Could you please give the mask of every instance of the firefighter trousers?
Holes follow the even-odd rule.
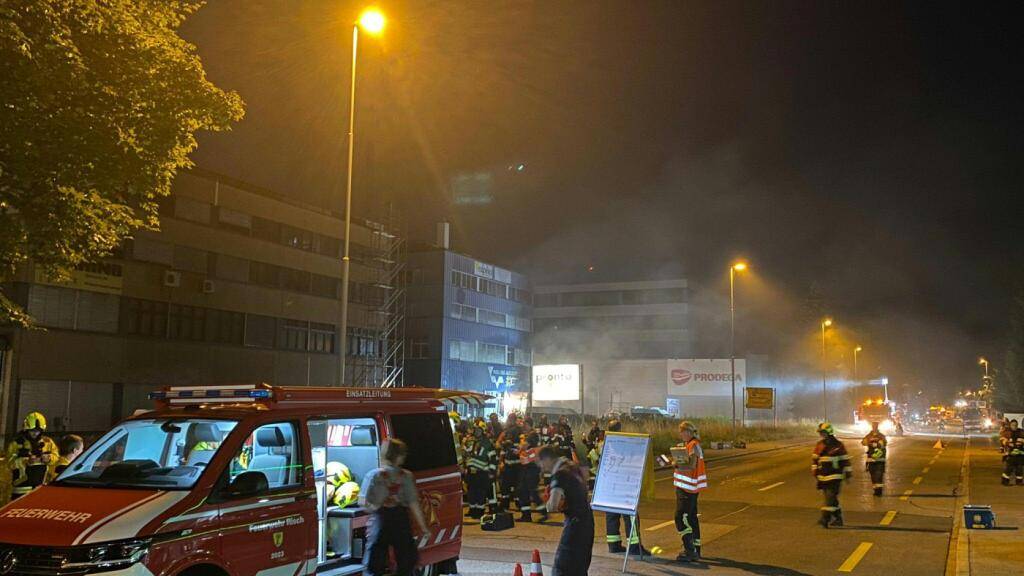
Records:
[[[688,492],[679,488],[675,488],[676,495],[675,526],[682,540],[684,550],[688,556],[698,555],[701,544],[700,526],[698,515],[698,494]]]
[[[481,518],[485,511],[491,490],[489,475],[483,471],[470,471],[467,475],[467,499],[470,517],[476,519]]]
[[[639,536],[632,533],[631,516],[608,512],[605,516],[606,524],[606,539],[608,544],[623,543],[623,537],[620,531],[620,523],[625,526],[625,539],[629,545],[639,544]]]
[[[587,576],[592,559],[592,548],[595,528],[592,514],[588,509],[587,516],[579,517],[566,517],[561,537],[556,551],[553,565],[552,576]]]
[[[1002,479],[1003,484],[1010,484],[1015,480],[1017,484],[1024,484],[1024,456],[1012,455],[1007,455],[1005,458]]]
[[[518,490],[518,505],[521,512],[528,518],[533,510],[546,515],[546,509],[539,493],[540,471],[539,467],[535,464],[522,465]]]
[[[412,533],[408,508],[403,506],[379,508],[371,518],[368,526],[365,573],[372,576],[381,576],[387,574],[398,576],[411,576],[418,560],[418,549]],[[393,548],[396,567],[396,572],[389,571],[389,552]]]
[[[515,500],[518,489],[522,466],[519,464],[506,464],[502,469],[499,480],[500,487],[499,506],[504,510],[510,510],[512,502]]]
[[[869,462],[867,466],[872,482],[872,486],[876,491],[880,490],[884,487],[885,461],[880,462]]]
[[[831,480],[833,481],[820,482],[821,489],[823,493],[824,503],[821,509],[824,517],[842,518],[839,496],[842,484],[842,480]]]

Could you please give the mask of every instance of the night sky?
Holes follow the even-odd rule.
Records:
[[[378,3],[390,18],[383,38],[362,38],[359,60],[355,199],[357,212],[369,212],[392,200],[406,213],[413,238],[432,240],[434,221],[449,219],[455,229],[455,248],[531,274],[536,281],[631,279],[685,275],[692,281],[694,304],[723,312],[729,261],[747,257],[756,275],[740,281],[742,349],[788,355],[814,335],[818,313],[833,314],[845,340],[864,343],[866,369],[924,389],[950,390],[977,383],[979,354],[1001,365],[1007,306],[1022,260],[1021,129],[1020,37],[1017,19],[994,3],[675,2],[419,2]],[[196,163],[318,205],[341,206],[350,66],[351,25],[363,3],[216,0],[186,23],[182,34],[197,45],[212,81],[239,92],[247,104],[247,116],[231,133],[202,136]],[[451,201],[452,177],[477,172],[494,173],[491,205],[458,206]],[[703,323],[698,353],[721,354],[720,320]]]

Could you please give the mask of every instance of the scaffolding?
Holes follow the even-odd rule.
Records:
[[[371,233],[371,249],[360,258],[360,263],[371,271],[372,279],[364,291],[364,304],[367,310],[367,324],[356,331],[354,335],[369,344],[356,355],[349,357],[353,368],[352,385],[360,387],[402,387],[404,382],[406,293],[404,281],[408,247],[400,217],[393,206],[389,206],[381,222],[365,222]]]

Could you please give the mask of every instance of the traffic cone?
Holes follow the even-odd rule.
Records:
[[[513,576],[523,576],[523,572],[522,567],[520,563],[516,563],[513,574]]]
[[[531,571],[529,576],[543,576],[539,550],[534,548],[532,558],[531,567]]]
[[[934,446],[933,444],[933,449],[942,449],[945,447],[944,446],[941,440],[937,440],[935,444]]]

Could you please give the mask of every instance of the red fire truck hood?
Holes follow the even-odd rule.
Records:
[[[188,491],[168,491],[44,486],[0,508],[0,542],[12,544],[58,546],[66,546],[95,543],[135,537],[144,526],[179,502],[188,495]]]

